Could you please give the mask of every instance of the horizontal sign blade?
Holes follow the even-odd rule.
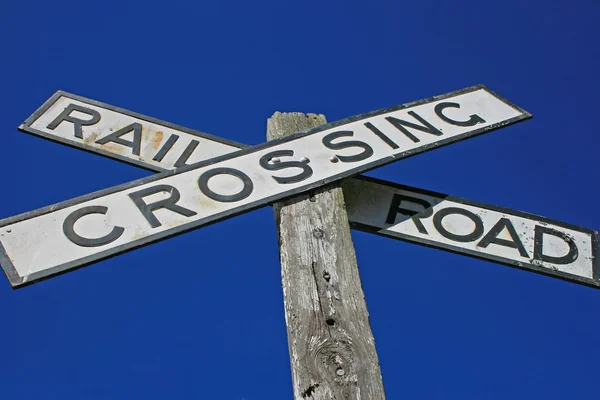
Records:
[[[348,214],[352,216],[350,225],[356,229],[471,256],[598,288],[600,284],[600,267],[596,257],[598,250],[598,232],[538,216],[401,185],[366,177],[358,177],[343,182],[343,187]]]
[[[530,114],[500,98],[481,85],[441,96],[353,117],[193,165],[156,175],[0,221],[0,261],[13,286],[19,286],[97,261],[101,259],[215,222],[406,157],[472,137],[529,118]],[[59,125],[69,113],[48,122],[48,126]]]

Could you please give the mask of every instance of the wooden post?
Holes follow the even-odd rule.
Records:
[[[285,311],[293,384],[294,398],[298,400],[385,399],[381,374],[350,231],[342,190],[339,184],[333,184],[279,203],[274,206],[279,241]],[[324,115],[276,112],[267,122],[267,139],[271,140],[327,123]]]

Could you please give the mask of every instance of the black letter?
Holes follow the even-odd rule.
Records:
[[[449,207],[441,210],[436,213],[433,219],[434,226],[443,237],[459,242],[470,242],[480,238],[484,231],[483,223],[479,216],[467,210],[454,207]],[[448,231],[442,224],[443,217],[453,214],[466,216],[474,222],[475,228],[473,232],[467,235],[459,235]]]
[[[203,173],[198,180],[198,185],[200,189],[207,197],[220,202],[233,202],[242,200],[250,196],[253,190],[253,184],[251,180],[247,175],[240,171],[232,168],[225,168],[221,167],[210,170]],[[241,191],[232,195],[223,195],[213,192],[208,186],[209,179],[219,174],[227,174],[238,178],[243,182],[243,187]]]
[[[399,147],[396,143],[392,141],[389,137],[379,130],[379,129],[369,122],[368,122],[363,125],[366,127],[374,133],[381,139],[390,147],[393,149],[398,149]]]
[[[179,136],[172,134],[171,134],[168,139],[165,143],[161,148],[157,154],[153,157],[153,161],[161,162],[162,160],[166,155],[175,143],[178,140]]]
[[[458,103],[448,102],[444,102],[436,105],[434,109],[435,113],[444,121],[450,124],[458,126],[465,127],[473,126],[479,123],[485,123],[486,121],[482,118],[475,114],[471,115],[469,121],[459,121],[453,120],[447,117],[443,113],[444,108],[460,108],[460,105]]]
[[[535,227],[534,250],[534,259],[555,264],[569,264],[574,262],[578,257],[578,249],[572,238],[560,231],[554,229],[536,225]],[[550,256],[543,254],[543,234],[548,234],[561,239],[569,245],[569,251],[565,256],[559,257]]]
[[[58,117],[51,122],[46,128],[53,130],[64,121],[70,122],[74,124],[74,129],[75,137],[82,139],[83,137],[82,130],[82,126],[87,126],[96,124],[101,118],[100,114],[96,111],[92,109],[73,104],[69,104]],[[69,115],[72,111],[77,111],[91,116],[91,119],[87,120],[83,120],[73,117]]]
[[[529,256],[521,241],[510,220],[506,218],[501,218],[496,224],[483,238],[477,245],[479,247],[486,248],[491,243],[492,243],[511,248],[516,248],[522,257],[529,258]],[[506,228],[512,240],[501,239],[497,237],[503,230],[505,228]]]
[[[186,163],[191,155],[194,151],[198,145],[200,143],[196,140],[192,140],[188,145],[182,154],[176,162],[175,161],[174,167],[177,168],[182,167],[188,165]]]
[[[332,143],[332,140],[342,137],[353,137],[353,131],[338,131],[329,134],[322,138],[322,142],[328,149],[337,150],[353,147],[358,147],[363,149],[364,151],[356,155],[350,156],[344,156],[336,155],[339,160],[343,162],[354,162],[361,161],[370,157],[373,155],[373,149],[366,143],[359,141],[350,141],[338,143]]]
[[[270,171],[274,171],[294,167],[300,168],[304,171],[297,175],[289,177],[280,177],[272,176],[274,180],[280,184],[294,183],[302,181],[312,176],[313,172],[312,168],[307,165],[309,161],[305,163],[298,161],[290,161],[274,163],[270,164],[269,162],[272,158],[284,156],[293,156],[294,152],[291,150],[279,150],[268,153],[260,158],[259,162],[261,167]]]
[[[429,234],[419,219],[427,218],[431,216],[433,212],[432,205],[423,199],[419,198],[411,197],[395,193],[393,197],[386,221],[387,224],[394,224],[398,213],[409,216],[414,223],[420,233],[425,234]],[[400,207],[401,203],[403,200],[411,203],[421,205],[424,210],[419,212]]]
[[[393,117],[384,118],[401,131],[415,143],[420,142],[420,139],[419,139],[408,131],[404,126],[405,126],[424,132],[432,134],[437,136],[441,136],[442,132],[429,123],[413,111],[409,111],[408,114],[412,116],[425,126],[422,126],[406,121]]]
[[[141,145],[142,125],[138,123],[134,123],[127,126],[96,141],[97,144],[105,144],[109,142],[114,142],[121,145],[132,148],[132,154],[139,156],[140,155]],[[134,130],[134,138],[133,142],[120,137]]]
[[[63,231],[66,237],[72,242],[83,247],[94,247],[106,245],[118,239],[124,231],[124,228],[120,227],[114,227],[110,233],[102,237],[93,239],[86,238],[79,235],[74,231],[74,224],[83,216],[91,214],[100,214],[105,215],[108,210],[108,208],[104,206],[88,206],[72,212],[65,220],[63,224]]]
[[[173,186],[163,184],[155,186],[135,192],[129,194],[129,196],[150,224],[152,228],[160,227],[161,225],[158,219],[154,216],[153,211],[164,208],[184,216],[189,217],[196,215],[197,213],[176,204],[180,197],[179,191]],[[168,198],[156,202],[151,204],[146,204],[142,198],[160,192],[167,192],[171,194]]]

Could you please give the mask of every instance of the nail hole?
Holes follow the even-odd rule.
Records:
[[[332,326],[335,324],[335,320],[331,318],[330,318],[326,320],[327,325]]]

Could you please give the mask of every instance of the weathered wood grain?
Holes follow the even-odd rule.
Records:
[[[329,400],[354,399],[385,399],[381,374],[350,231],[342,190],[337,183],[278,203],[274,207],[278,231],[285,311],[295,399]],[[271,140],[327,123],[324,115],[276,112],[267,122],[267,138]]]

